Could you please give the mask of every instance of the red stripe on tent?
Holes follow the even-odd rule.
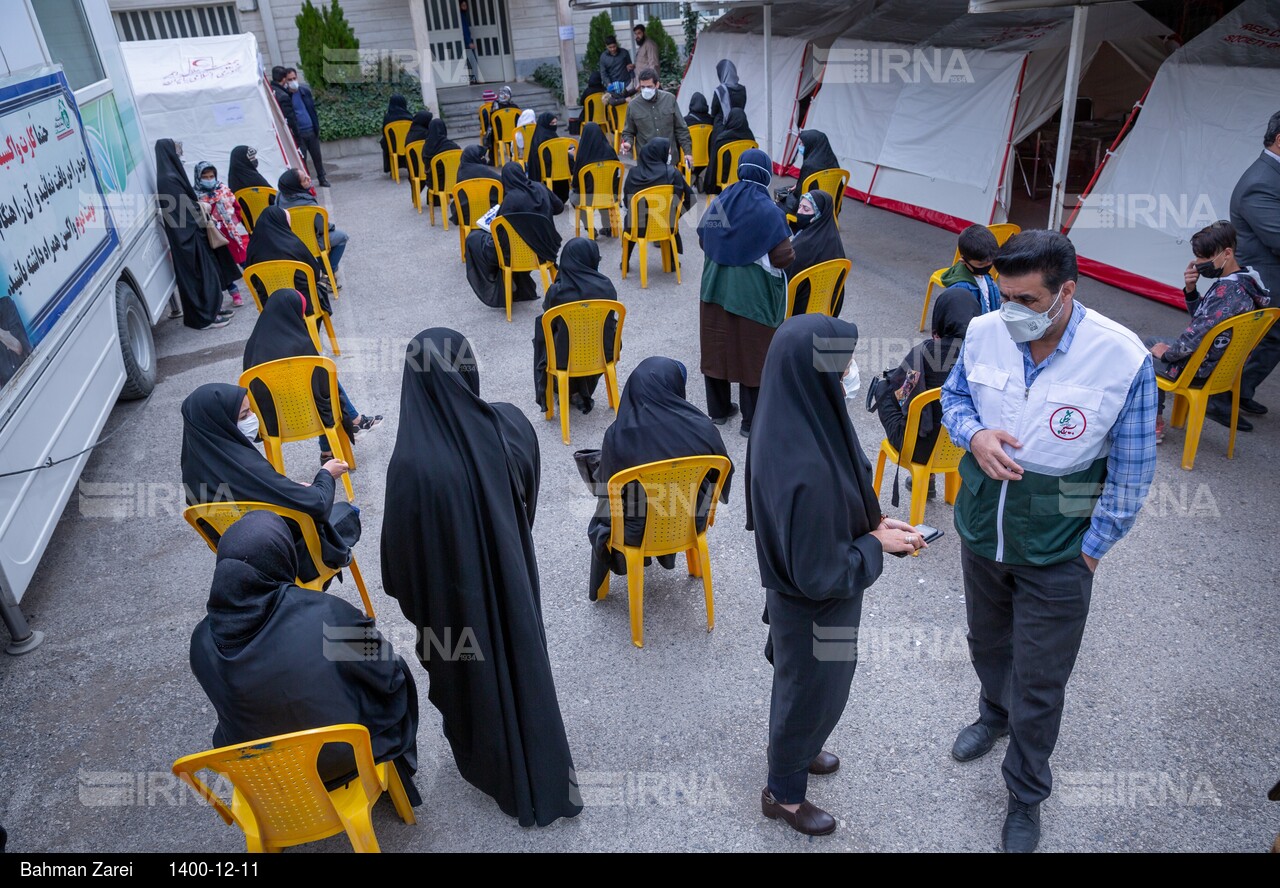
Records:
[[[872,206],[888,210],[957,233],[974,223],[942,212],[896,200],[867,194],[854,188],[846,188],[846,196],[851,196]]]
[[[1154,81],[1154,77],[1148,84],[1141,97],[1133,106],[1122,128],[1113,141],[1080,197],[1071,215],[1062,229],[1063,234],[1068,233],[1082,207],[1085,200],[1092,192],[1103,170],[1123,139],[1127,136],[1136,121],[1137,116],[1144,104]]]
[[[1078,256],[1078,269],[1090,277],[1115,287],[1185,310],[1186,304],[1182,293],[1176,288],[1098,261]]]
[[[1029,54],[1024,54],[1015,93],[1015,99],[1013,109],[999,180],[993,202],[988,224],[994,223],[1000,197],[1003,193],[1005,180],[1008,170],[1008,163],[1012,146],[1012,139],[1019,109],[1022,90]]]

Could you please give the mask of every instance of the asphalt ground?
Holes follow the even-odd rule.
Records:
[[[535,531],[550,659],[586,805],[581,817],[524,830],[459,776],[426,693],[427,675],[414,661],[421,702],[418,824],[404,826],[385,802],[374,811],[378,837],[387,851],[862,850],[990,851],[998,848],[1006,796],[1000,770],[1004,741],[988,757],[962,766],[948,756],[955,733],[975,718],[978,683],[968,660],[958,546],[949,505],[931,501],[925,520],[949,532],[919,559],[892,559],[865,598],[858,669],[847,708],[828,745],[844,762],[836,775],[812,780],[809,798],[840,819],[835,835],[811,841],[760,814],[771,672],[763,657],[762,590],[739,482],[709,534],[717,626],[707,633],[700,581],[654,567],[646,575],[644,650],[631,645],[624,582],[602,603],[588,601],[586,524],[593,505],[570,454],[599,444],[612,416],[600,389],[595,412],[571,416],[572,447],[561,444],[559,422],[545,422],[533,402],[530,339],[537,303],[516,304],[513,322],[477,301],[467,284],[455,229],[433,228],[372,157],[335,161],[327,201],[339,226],[351,233],[335,320],[341,344],[340,377],[361,411],[387,415],[383,426],[358,444],[354,484],[365,533],[356,550],[385,634],[409,655],[413,630],[382,591],[378,556],[387,461],[396,437],[403,347],[421,329],[444,324],[469,336],[480,358],[483,397],[520,405],[539,433],[543,472]],[[244,839],[169,775],[175,758],[208,748],[216,717],[187,666],[190,631],[203,616],[214,558],[180,517],[180,402],[201,383],[236,380],[255,312],[250,304],[223,330],[199,333],[170,320],[156,328],[161,380],[149,400],[117,406],[106,431],[121,431],[94,453],[21,607],[46,642],[29,656],[0,658],[0,815],[12,851],[240,851]],[[1274,550],[1280,515],[1273,472],[1280,428],[1280,384],[1273,379],[1257,395],[1274,408],[1226,459],[1227,429],[1207,423],[1194,472],[1180,469],[1182,431],[1168,432],[1151,498],[1132,531],[1102,562],[1054,758],[1055,794],[1043,805],[1043,851],[1260,851],[1280,831],[1280,807],[1264,797],[1280,775],[1280,670]],[[853,267],[844,314],[861,329],[857,358],[864,378],[897,362],[914,342],[925,280],[953,254],[954,234],[847,200],[841,226]],[[602,241],[603,263],[627,307],[620,378],[648,354],[676,357],[690,368],[689,398],[704,407],[698,359],[698,288],[702,258],[689,225],[681,284],[652,264],[648,290],[618,276],[619,242]],[[1144,335],[1175,336],[1185,314],[1083,278],[1078,298]],[[856,404],[850,412],[864,448],[873,458],[882,435],[877,419]],[[291,476],[306,480],[317,467],[314,445],[296,444],[285,453]],[[735,419],[723,430],[729,453],[740,467],[747,447]],[[340,835],[304,850],[348,851]],[[351,585],[334,591],[357,602]],[[557,224],[572,235],[568,211]]]

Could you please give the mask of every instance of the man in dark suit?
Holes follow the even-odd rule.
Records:
[[[272,92],[292,133],[293,137],[305,160],[309,157],[320,187],[330,188],[325,171],[320,149],[318,116],[310,88],[300,83],[296,69],[276,65],[272,71]]]
[[[1264,151],[1242,175],[1233,192],[1230,204],[1230,218],[1238,233],[1237,262],[1255,270],[1270,293],[1274,304],[1280,297],[1280,111],[1269,119],[1264,137]],[[1240,410],[1256,415],[1267,414],[1267,407],[1254,400],[1255,390],[1280,361],[1280,325],[1275,325],[1252,352],[1242,372]],[[1215,396],[1211,401],[1207,415],[1221,424],[1229,425],[1230,398],[1230,394]],[[1236,427],[1242,431],[1252,430],[1252,424],[1242,417]]]

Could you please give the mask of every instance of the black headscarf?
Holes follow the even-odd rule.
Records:
[[[218,263],[209,245],[204,226],[204,216],[192,183],[185,173],[173,139],[161,139],[156,142],[155,151],[157,176],[156,191],[161,207],[161,219],[169,245],[183,311],[184,326],[203,330],[215,321],[222,303],[222,282]]]
[[[583,126],[576,152],[571,162],[571,166],[574,172],[576,185],[576,176],[579,169],[588,164],[606,161],[617,161],[618,157],[611,143],[605,135],[599,124],[592,122]]]
[[[559,258],[557,279],[548,289],[543,301],[543,311],[574,302],[593,299],[617,300],[615,285],[607,276],[599,272],[600,252],[596,241],[576,236],[565,243]],[[533,341],[534,349],[534,386],[535,402],[545,412],[546,370],[548,362],[541,315],[534,322]],[[599,376],[570,377],[570,391],[584,400],[584,409],[589,409]],[[554,320],[552,326],[558,365],[564,367],[569,357],[568,331],[563,323]],[[607,359],[615,358],[614,348],[617,318],[611,314],[604,324],[603,342]]]
[[[411,672],[378,632],[372,619],[337,597],[296,587],[293,541],[285,521],[272,513],[254,510],[237,521],[220,539],[206,616],[193,631],[190,648],[191,670],[212,704],[219,720],[211,741],[217,747],[334,724],[355,723],[368,727],[375,762],[395,761],[413,805],[421,802],[411,779],[416,767],[417,695]],[[349,746],[331,743],[320,752],[316,768],[329,789],[351,780],[356,768]]]
[[[870,467],[850,420],[840,379],[856,346],[857,328],[853,324],[823,315],[804,315],[787,319],[776,331],[765,363],[747,456],[747,528],[754,531],[763,587],[788,595],[817,600],[852,597],[871,584],[882,569],[882,550],[877,540],[866,536],[881,523],[881,510],[871,483]]]
[[[424,163],[428,171],[433,158],[442,151],[456,150],[459,146],[448,138],[446,122],[441,118],[434,118],[428,126],[428,133],[422,151]]]
[[[387,593],[399,601],[402,612],[424,635],[417,654],[430,675],[429,698],[439,711],[460,773],[523,825],[544,824],[581,812],[571,756],[555,691],[541,614],[538,569],[531,528],[538,478],[538,451],[532,427],[513,407],[487,404],[480,396],[479,373],[470,343],[456,331],[435,327],[421,332],[408,346],[402,381],[399,433],[388,466],[382,542],[382,578]],[[466,643],[470,658],[444,655],[430,647],[432,639],[457,647]]]
[[[826,134],[817,130],[805,130],[800,133],[799,138],[804,145],[805,152],[797,183],[797,188],[802,186],[809,175],[827,169],[840,168],[841,164],[830,145]]]
[[[691,126],[704,124],[708,125],[713,123],[707,100],[701,92],[695,92],[692,96],[689,103],[689,112],[685,117],[686,124]]]
[[[299,172],[291,168],[282,173],[278,181],[278,190],[277,203],[283,208],[288,208],[293,206],[308,205],[313,206],[319,204],[311,189],[303,186]]]
[[[817,210],[812,220],[791,239],[796,258],[787,269],[788,278],[793,278],[810,267],[827,261],[846,257],[840,234],[835,221],[833,199],[824,192],[816,189],[806,194]],[[802,284],[797,292],[793,314],[803,314],[807,307],[809,289],[807,284]],[[833,302],[832,313],[838,316],[843,300],[843,289]]]
[[[555,262],[563,240],[555,226],[553,217],[564,204],[543,185],[530,180],[522,166],[514,161],[503,165],[501,179],[504,185],[504,197],[498,213],[508,220],[520,236],[543,261]]]
[[[245,263],[246,267],[261,262],[287,260],[310,265],[317,284],[323,279],[323,268],[307,247],[292,230],[285,209],[279,206],[268,206],[260,215],[249,238]],[[300,272],[295,278],[295,288],[300,292],[306,293],[307,287],[304,278]],[[326,312],[331,310],[321,290],[319,297]],[[258,292],[259,300],[266,300],[269,294]],[[308,304],[308,315],[314,314],[316,307]]]
[[[728,113],[727,120],[722,126],[718,127],[711,140],[709,147],[710,164],[708,166],[706,175],[709,182],[713,180],[718,161],[720,149],[725,145],[735,141],[746,140],[755,141],[755,137],[748,123],[745,112],[741,109],[735,108]],[[721,175],[721,180],[727,176]]]
[[[304,297],[296,290],[282,289],[274,292],[266,301],[245,347],[242,370],[272,361],[294,357],[309,357],[319,355],[308,331]],[[334,420],[330,403],[327,373],[317,367],[313,372],[313,396],[322,419],[327,424]],[[255,400],[263,414],[262,422],[270,432],[274,433],[276,428],[274,404],[265,386],[255,383],[251,385]]]
[[[590,96],[604,92],[604,86],[603,79],[599,70],[592,70],[589,76],[588,85],[579,98],[584,99]]]
[[[723,59],[716,64],[716,72],[719,83],[715,88],[714,94],[718,102],[722,120],[728,122],[731,108],[734,104],[731,96],[733,91],[737,90],[740,86],[735,64],[731,60]]]
[[[539,152],[540,146],[545,142],[559,137],[555,127],[551,122],[558,116],[552,112],[543,112],[537,116],[535,127],[526,150],[526,170],[530,181],[540,182],[542,177],[541,158]]]
[[[485,162],[486,152],[484,146],[477,144],[463,148],[456,180],[458,182],[481,178],[500,180],[500,174],[491,166]]]
[[[412,123],[405,139],[406,145],[416,141],[425,141],[429,135],[429,128],[434,116],[430,110],[424,110],[413,114]]]
[[[315,521],[320,536],[323,561],[334,568],[350,563],[351,551],[347,541],[329,523],[335,488],[333,476],[321,468],[309,486],[291,480],[278,472],[239,430],[237,420],[246,389],[231,384],[209,383],[198,387],[182,404],[184,430],[181,454],[182,477],[188,500],[191,504],[224,500],[263,502],[304,512]],[[294,530],[294,537],[301,578],[308,580],[317,576],[299,531]]]
[[[227,179],[228,187],[234,192],[251,187],[271,187],[269,183],[257,168],[256,150],[242,144],[231,151]]]
[[[398,94],[394,94],[390,97],[387,109],[384,115],[383,123],[383,127],[393,122],[412,120],[414,115],[408,109],[406,96]]]
[[[674,198],[687,209],[692,205],[693,193],[680,171],[667,162],[671,143],[665,138],[660,137],[649,140],[639,152],[636,165],[627,172],[623,188],[624,227],[629,230],[632,197],[639,191],[651,187],[669,185],[674,186]],[[643,216],[638,223],[643,226],[645,222]]]

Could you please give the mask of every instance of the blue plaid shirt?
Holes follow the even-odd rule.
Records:
[[[1151,358],[1149,354],[1132,382],[1123,406],[1109,434],[1110,446],[1104,488],[1092,514],[1091,525],[1083,540],[1082,552],[1098,560],[1130,530],[1147,496],[1156,468],[1155,424],[1157,413],[1157,386]],[[971,395],[965,370],[964,347],[942,390],[941,401],[945,425],[954,443],[968,450],[973,435],[986,428],[979,419]],[[1018,343],[1023,359],[1025,385],[1029,388],[1040,373],[1052,363],[1058,353],[1067,353],[1088,309],[1076,302],[1072,316],[1057,348],[1038,365],[1034,363],[1028,343]]]

